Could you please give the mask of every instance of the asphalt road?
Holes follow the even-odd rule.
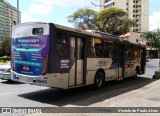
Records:
[[[86,106],[100,107],[141,107],[153,106],[156,107],[160,106],[160,96],[159,98],[160,90],[160,80],[156,79],[152,79],[155,70],[158,70],[158,64],[159,66],[158,60],[151,60],[147,63],[146,74],[142,75],[136,79],[126,79],[122,81],[116,82],[118,81],[114,81],[106,82],[105,87],[99,90],[91,90],[93,89],[87,87],[79,88],[68,90],[52,89],[54,88],[43,87],[32,85],[20,83],[13,82],[9,82],[2,80],[0,80],[0,107],[58,107],[69,107],[67,106],[72,107],[72,106],[77,107],[88,107]]]

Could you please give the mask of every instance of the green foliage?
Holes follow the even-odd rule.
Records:
[[[135,24],[135,21],[131,20],[126,17],[128,17],[126,12],[121,9],[115,8],[116,7],[111,7],[111,8],[103,10],[99,12],[89,9],[86,8],[77,10],[73,15],[69,16],[68,19],[69,22],[73,23],[76,28],[82,29],[87,30],[85,29],[98,30],[103,32],[107,32],[111,34],[118,35],[124,34],[128,32],[129,31],[131,26]]]
[[[97,28],[98,24],[98,23],[96,18],[98,14],[99,13],[90,9],[80,9],[78,10],[74,13],[72,14],[74,15],[69,16],[68,19],[69,22],[74,23],[74,25],[76,28],[85,29],[93,29]]]
[[[159,29],[155,32],[151,31],[147,32],[142,32],[141,34],[144,39],[148,41],[146,42],[149,42],[150,47],[151,45],[151,50],[153,48],[157,48],[160,52],[160,33]]]
[[[0,62],[6,62],[11,60],[11,57],[7,56],[2,56],[4,57],[0,57]]]
[[[5,40],[4,38],[0,44],[0,56],[10,56],[11,54],[11,38],[5,38]]]

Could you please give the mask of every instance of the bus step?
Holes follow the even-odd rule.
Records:
[[[70,89],[73,88],[85,86],[85,84],[79,84],[81,85],[69,86]]]
[[[122,77],[117,77],[116,80],[119,81],[125,79]]]

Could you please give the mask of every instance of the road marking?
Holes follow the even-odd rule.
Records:
[[[0,96],[12,94],[15,94],[13,92],[10,92],[6,93],[0,94]]]

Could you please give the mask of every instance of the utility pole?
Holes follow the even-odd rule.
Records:
[[[101,8],[105,6],[106,5],[101,3],[103,2],[100,0],[100,5],[94,4],[96,3],[90,2],[95,6],[100,7],[100,11],[103,9]]]
[[[17,25],[19,22],[19,0],[17,0]]]

